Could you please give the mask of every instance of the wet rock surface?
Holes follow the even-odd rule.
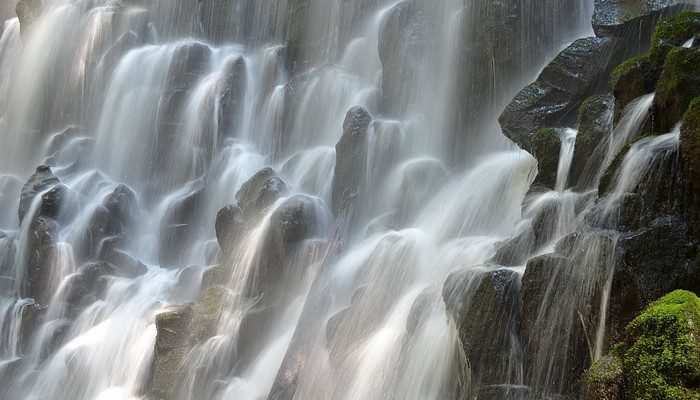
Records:
[[[602,93],[606,90],[607,82],[611,72],[620,62],[618,48],[621,44],[614,38],[584,38],[576,41],[558,55],[540,74],[536,81],[521,91],[507,107],[499,119],[503,132],[506,136],[525,150],[532,151],[531,136],[544,127],[563,127],[575,123],[579,106],[590,95]]]

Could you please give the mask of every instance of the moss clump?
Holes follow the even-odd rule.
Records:
[[[684,170],[696,194],[700,196],[700,97],[696,97],[691,103],[684,115],[682,122],[680,144]]]
[[[648,54],[655,68],[659,68],[663,65],[667,55],[673,48],[683,45],[686,41],[694,37],[700,30],[700,13],[694,12],[682,13],[672,18],[660,21],[656,28],[652,41],[652,45]]]
[[[663,72],[656,86],[656,103],[658,110],[658,124],[661,132],[669,132],[681,118],[691,102],[695,97],[700,96],[700,53],[700,48],[686,48],[678,47],[669,52],[663,67]]]
[[[693,293],[682,290],[676,290],[651,304],[626,327],[628,338],[626,343],[615,346],[609,354],[596,362],[582,376],[586,399],[686,400],[700,400],[700,318],[700,299]]]
[[[628,382],[627,391],[630,398],[646,400],[679,399],[700,399],[700,336],[700,326],[700,299],[691,292],[679,290],[671,293],[653,303],[627,326],[630,344],[624,358],[624,367]]]
[[[191,324],[192,337],[197,341],[204,341],[214,335],[223,310],[229,295],[228,291],[224,288],[220,286],[212,286],[203,291],[198,302],[195,306]]]

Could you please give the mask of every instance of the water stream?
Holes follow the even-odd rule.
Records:
[[[214,318],[202,321],[190,347],[181,356],[171,385],[176,399],[474,399],[483,386],[556,395],[564,390],[568,350],[585,340],[588,360],[601,356],[607,295],[586,315],[591,298],[609,291],[610,261],[616,238],[605,230],[590,230],[571,252],[577,255],[550,276],[531,342],[548,344],[534,349],[512,330],[509,311],[498,318],[491,339],[500,346],[498,364],[471,365],[456,322],[444,298],[458,299],[460,313],[479,308],[482,284],[503,278],[508,291],[518,292],[528,258],[552,253],[557,242],[585,225],[582,210],[594,206],[590,194],[571,192],[566,181],[574,151],[575,129],[563,132],[556,191],[527,194],[538,168],[534,159],[504,139],[495,119],[519,88],[532,81],[544,64],[574,39],[591,34],[592,1],[563,0],[544,11],[539,1],[516,2],[518,23],[511,26],[513,36],[498,36],[497,13],[478,2],[389,0],[248,2],[186,1],[48,0],[30,30],[21,32],[17,18],[6,22],[0,43],[0,297],[0,399],[147,399],[151,390],[159,315],[187,306],[217,308]],[[370,115],[357,192],[339,212],[333,181],[348,109],[361,105]],[[653,93],[628,106],[610,139],[600,146],[605,162],[590,173],[598,176],[646,120]],[[535,223],[546,212],[546,237],[510,266],[492,262],[497,248]],[[633,145],[614,185],[613,193],[630,191],[632,171],[677,138],[677,132]],[[237,193],[261,170],[278,197],[244,208]],[[217,212],[238,201],[245,219],[243,231],[217,240]],[[20,203],[23,185],[35,173],[53,183],[37,186],[31,204]],[[491,47],[516,37],[522,50],[506,58]],[[301,228],[285,225],[289,213],[300,211],[309,222]]]

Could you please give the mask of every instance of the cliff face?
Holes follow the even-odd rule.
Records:
[[[697,56],[700,14],[680,12],[687,6],[679,2],[640,2],[638,9],[616,1],[596,1],[593,24],[597,37],[575,41],[546,66],[535,82],[523,89],[507,107],[499,119],[505,135],[537,158],[540,174],[531,187],[530,204],[536,203],[552,192],[569,193],[576,201],[574,233],[559,241],[549,259],[528,262],[520,295],[521,333],[526,351],[530,351],[532,387],[548,392],[548,378],[565,382],[560,391],[575,394],[582,371],[615,343],[636,340],[642,335],[654,336],[640,324],[624,329],[648,304],[675,289],[700,290],[700,265],[696,259],[700,240],[697,221],[700,214],[695,179],[697,97],[700,93],[700,60]],[[620,359],[602,359],[589,376],[598,384],[587,388],[589,398],[628,398],[650,383],[635,375],[633,387],[625,388]],[[557,350],[567,352],[564,371],[553,375],[545,370],[556,363],[545,359],[552,336],[546,332],[557,325],[560,332],[577,332]],[[562,221],[563,200],[554,200],[550,211],[535,209],[532,237],[536,238]],[[698,396],[692,379],[677,384],[684,387],[673,389],[687,398]],[[551,301],[582,318],[564,319],[550,309]],[[591,244],[591,235],[607,235],[611,241],[606,250]],[[589,286],[583,293],[573,286],[573,277],[585,270],[590,276],[578,283]],[[577,129],[575,141],[566,138],[566,128]],[[576,307],[567,308],[573,300],[566,292],[577,292]],[[527,248],[534,253],[541,252],[534,240]],[[567,159],[567,139],[575,145]],[[586,342],[576,344],[576,334],[586,338]],[[510,249],[513,242],[506,242],[501,249]],[[567,266],[579,272],[566,272]],[[536,223],[542,218],[550,224]],[[547,325],[539,322],[548,317]]]

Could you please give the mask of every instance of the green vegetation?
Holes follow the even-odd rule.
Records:
[[[677,290],[652,303],[626,327],[628,337],[625,346],[619,345],[609,354],[592,365],[582,378],[587,389],[587,399],[598,399],[679,400],[691,400],[700,399],[700,313],[700,299],[693,293],[682,290]]]

